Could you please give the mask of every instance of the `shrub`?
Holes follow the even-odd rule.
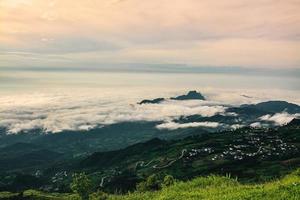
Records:
[[[175,181],[174,177],[170,175],[166,175],[164,178],[162,185],[162,187],[167,187],[172,185],[176,182]]]
[[[71,184],[70,185],[71,190],[75,193],[77,193],[83,200],[87,200],[89,199],[89,195],[91,192],[91,188],[92,184],[91,181],[85,173],[74,173],[72,177],[73,179]]]
[[[144,192],[148,190],[148,189],[146,181],[142,181],[144,182],[140,182],[138,185],[137,183],[136,190],[140,192]]]
[[[148,191],[159,190],[161,187],[161,182],[160,177],[156,174],[154,174],[150,176],[146,179],[147,180],[142,182],[137,185],[137,190],[142,192],[144,191]]]

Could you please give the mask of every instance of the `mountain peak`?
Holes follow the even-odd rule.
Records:
[[[147,99],[143,100],[137,104],[156,104],[160,103],[166,99],[163,98],[158,98],[151,100]]]
[[[283,111],[290,113],[299,113],[300,111],[300,106],[299,106],[296,104],[291,103],[284,101],[277,100],[273,100],[273,101],[262,102],[255,105],[258,108],[262,110],[268,111],[279,112],[285,112]]]
[[[192,90],[190,91],[186,94],[175,97],[171,97],[170,99],[175,100],[205,100],[205,97],[200,93],[195,90]],[[140,104],[158,104],[166,100],[165,98],[156,98],[154,99],[145,99],[138,103],[138,104],[142,105]]]
[[[173,100],[191,100],[195,99],[200,100],[205,100],[205,97],[200,93],[195,90],[191,90],[193,91],[189,91],[186,95],[182,95],[175,97],[170,98]]]
[[[288,126],[300,126],[300,119],[296,118],[295,118],[286,125]]]

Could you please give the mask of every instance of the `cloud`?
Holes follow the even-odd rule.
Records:
[[[1,117],[0,122],[0,126],[7,128],[10,133],[17,133],[21,131],[27,131],[33,129],[42,129],[46,132],[60,132],[64,130],[85,130],[106,125],[122,122],[145,121],[168,121],[179,118],[180,116],[199,115],[208,117],[216,114],[225,112],[226,107],[218,105],[212,102],[192,101],[176,101],[172,100],[159,104],[147,104],[141,105],[135,104],[136,100],[134,102],[122,99],[115,98],[109,95],[98,94],[75,94],[73,93],[68,95],[64,94],[56,95],[45,95],[39,94],[27,96],[18,95],[18,98],[14,97],[8,97],[0,99],[2,106],[0,110]],[[205,124],[204,122],[203,126],[212,126],[215,124]]]
[[[284,112],[282,113],[277,113],[273,115],[265,115],[259,118],[260,120],[264,121],[268,121],[273,122],[278,125],[284,125],[288,123],[296,117],[298,115],[291,114]]]
[[[185,128],[200,127],[211,128],[216,128],[220,126],[221,124],[217,122],[196,122],[186,123],[182,124],[173,122],[165,122],[167,123],[163,123],[156,126],[156,128],[161,129],[176,130],[174,129]]]
[[[255,123],[251,123],[250,126],[251,127],[255,128],[259,128],[263,126],[262,125],[260,122],[253,122]]]
[[[0,46],[0,52],[4,52],[17,55],[21,54],[26,54],[26,56],[39,56],[39,57],[47,55],[52,56],[58,56],[59,54],[80,53],[96,52],[113,51],[120,50],[122,47],[112,42],[107,40],[103,40],[92,38],[85,36],[78,37],[72,36],[66,37],[44,37],[36,39],[37,38],[25,37],[23,38],[23,42],[30,43],[30,45],[20,46],[19,48],[15,48],[8,45]]]
[[[242,126],[235,113],[230,113],[225,110],[232,105],[236,105],[246,103],[254,103],[270,96],[277,97],[274,91],[268,89],[269,94],[262,92],[264,96],[257,98],[260,94],[257,90],[247,93],[255,97],[250,99],[239,96],[246,90],[225,90],[213,88],[199,90],[207,97],[208,101],[199,101],[195,100],[183,101],[167,100],[160,104],[136,104],[143,99],[152,99],[156,97],[162,97],[177,96],[186,92],[186,90],[175,88],[148,87],[135,89],[121,88],[119,83],[117,87],[112,87],[86,88],[74,87],[59,89],[55,89],[47,88],[47,91],[32,92],[24,94],[24,91],[14,95],[10,94],[0,95],[0,127],[6,127],[10,133],[17,133],[34,129],[42,129],[46,132],[60,132],[64,130],[87,130],[121,122],[133,122],[144,121],[159,122],[157,128],[162,129],[173,129],[189,127],[205,127],[212,128],[216,127],[229,128],[238,128]],[[181,116],[189,116],[191,115],[200,115],[204,117],[210,117],[216,115],[230,116],[237,119],[231,127],[226,124],[219,124],[216,122],[198,122],[181,124],[173,122]],[[260,121],[250,125],[259,128],[265,121],[270,122],[275,122],[280,125],[286,123],[293,118],[300,115],[289,115],[285,113],[279,113],[274,115],[266,115],[259,118]],[[280,93],[284,97],[288,97],[284,93]],[[97,80],[105,81],[105,80],[97,78]],[[41,79],[38,73],[37,78]],[[225,105],[224,102],[230,103]]]
[[[244,125],[240,124],[234,124],[230,126],[232,129],[238,129],[244,127]],[[255,124],[254,125],[255,127]]]

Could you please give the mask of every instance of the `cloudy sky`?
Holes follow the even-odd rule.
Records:
[[[67,67],[78,66],[82,67],[93,66],[99,67],[103,66],[128,64],[174,64],[194,66],[236,66],[254,68],[299,69],[300,59],[300,0],[256,0],[252,1],[244,0],[174,0],[170,1],[164,0],[66,0],[0,0],[0,68],[21,67]]]

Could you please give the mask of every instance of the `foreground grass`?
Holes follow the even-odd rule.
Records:
[[[177,182],[173,185],[162,189],[162,190],[154,192],[136,192],[125,195],[111,195],[106,198],[96,197],[96,199],[94,194],[94,200],[98,199],[127,200],[196,200],[200,199],[209,200],[253,200],[300,200],[300,169],[281,179],[262,184],[253,184],[249,185],[241,184],[237,181],[228,177],[213,176],[196,178],[187,182]],[[24,198],[38,200],[59,199],[79,199],[76,195],[69,194],[49,193],[50,194],[32,190],[28,190],[24,192]],[[12,195],[17,195],[15,194],[4,192],[6,193],[0,193],[0,199],[15,199],[8,196]]]
[[[282,179],[263,184],[245,185],[239,183],[235,180],[225,177],[211,176],[204,178],[197,178],[188,182],[179,182],[172,186],[165,188],[158,192],[136,193],[129,194],[125,196],[115,196],[110,199],[119,200],[141,200],[139,199],[148,200],[152,199],[163,200],[194,200],[198,199],[215,200],[245,200],[249,199],[254,200],[300,200],[300,169]]]

